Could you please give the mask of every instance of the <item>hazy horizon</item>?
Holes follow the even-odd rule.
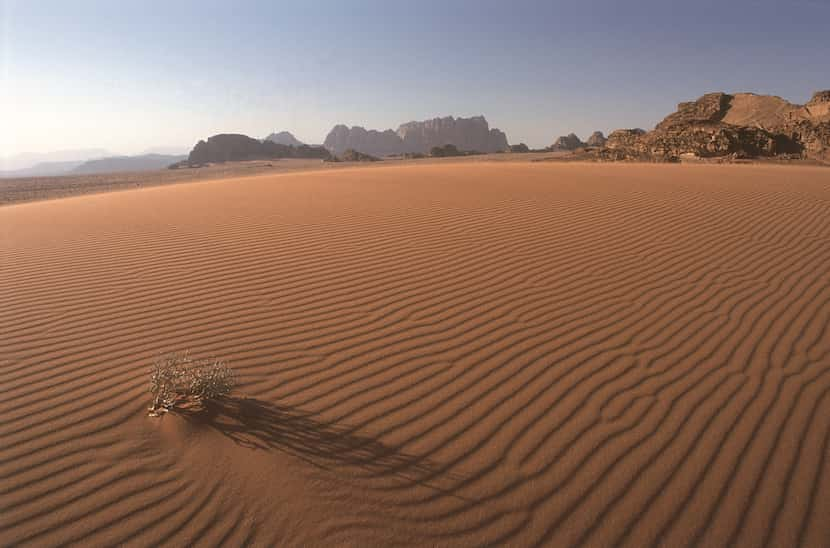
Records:
[[[691,6],[652,1],[621,5],[606,0],[576,4],[560,2],[493,2],[392,6],[378,2],[296,4],[183,2],[171,7],[158,2],[113,5],[105,2],[31,3],[1,0],[0,7],[1,116],[6,125],[0,141],[0,157],[95,147],[120,155],[167,147],[189,149],[198,140],[217,133],[242,133],[261,138],[274,131],[289,131],[305,143],[321,143],[334,124],[360,125],[370,129],[395,129],[402,122],[445,116],[485,115],[491,126],[505,131],[511,143],[524,142],[533,147],[549,146],[558,135],[574,132],[581,137],[624,127],[651,127],[679,103],[712,91],[769,93],[802,104],[812,92],[830,87],[830,40],[825,36],[830,5],[812,1],[793,2],[786,6],[768,0],[731,2],[727,7],[708,0]]]

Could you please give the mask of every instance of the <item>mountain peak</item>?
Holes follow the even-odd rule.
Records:
[[[304,144],[300,141],[294,137],[294,135],[287,131],[282,131],[278,132],[272,133],[264,139],[267,141],[270,141],[278,144],[292,146],[300,146]]]

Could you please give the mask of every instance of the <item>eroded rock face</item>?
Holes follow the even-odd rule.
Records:
[[[402,143],[396,133],[391,130],[382,131],[370,130],[357,126],[350,128],[344,125],[337,125],[330,132],[324,142],[324,146],[334,154],[339,156],[349,149],[375,156],[383,156],[400,153]]]
[[[830,121],[814,123],[802,120],[791,124],[787,127],[785,135],[793,142],[800,144],[803,148],[806,156],[824,161],[830,161]]]
[[[602,147],[606,145],[607,139],[601,131],[596,131],[586,140],[585,145],[593,147]]]
[[[428,153],[433,147],[451,144],[464,151],[491,152],[506,150],[508,146],[506,135],[498,129],[491,129],[483,116],[467,118],[455,118],[451,116],[418,122],[409,122],[401,125],[396,132],[391,130],[382,131],[368,130],[358,126],[350,128],[344,125],[336,125],[327,136],[323,145],[335,154],[340,154],[347,149],[351,149],[376,156],[384,156],[396,154]]]
[[[746,158],[775,155],[777,151],[777,142],[775,136],[760,128],[742,127],[719,123],[697,123],[685,125],[677,125],[645,135],[643,139],[647,154],[669,158],[675,158],[685,154],[691,154],[703,158],[733,155],[737,158]]]
[[[463,151],[473,151],[487,153],[501,151],[508,149],[506,135],[498,129],[491,129],[484,116],[477,116],[469,118],[455,118],[451,117],[437,118],[420,122],[410,122],[400,125],[397,132],[403,143],[403,152],[426,152],[437,146],[451,144]]]
[[[830,104],[830,90],[824,90],[822,91],[815,92],[812,98],[807,104],[807,106],[813,106],[823,104]]]
[[[611,149],[619,149],[630,148],[635,149],[640,146],[641,137],[646,134],[645,130],[638,128],[633,129],[621,129],[613,131],[608,137],[606,142],[606,146]]]
[[[830,158],[830,91],[816,93],[807,105],[794,105],[779,97],[744,93],[732,95],[723,93],[710,93],[693,102],[680,103],[676,112],[669,115],[650,132],[619,130],[612,133],[605,146],[606,156],[616,159],[647,158],[658,160],[674,159],[689,154],[701,157],[723,157],[746,158],[779,156],[800,157],[804,156],[821,159]]]
[[[560,151],[571,151],[586,146],[574,133],[572,133],[566,136],[560,136],[551,147],[551,150]]]
[[[811,99],[805,106],[811,118],[817,119],[821,122],[830,122],[830,90],[826,90],[824,91],[816,92]]]
[[[730,102],[733,96],[720,92],[707,94],[696,101],[680,103],[676,112],[671,114],[658,124],[655,129],[658,130],[674,126],[706,122],[716,122],[721,120],[725,115]]]

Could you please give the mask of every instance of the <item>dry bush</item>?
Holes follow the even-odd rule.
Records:
[[[228,394],[233,389],[235,382],[233,371],[223,362],[216,359],[194,359],[185,351],[160,357],[155,360],[151,372],[150,391],[153,396],[152,405],[149,409],[151,416],[156,416],[173,408],[178,401],[187,399],[201,401],[213,399]]]

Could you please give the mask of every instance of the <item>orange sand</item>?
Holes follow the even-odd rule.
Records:
[[[0,545],[219,545],[340,546],[398,545],[703,546],[829,546],[830,533],[830,170],[797,167],[460,163],[347,169],[179,185],[3,207],[0,215]],[[183,350],[226,359],[241,377],[238,398],[195,412],[148,419],[148,369],[156,353]]]

